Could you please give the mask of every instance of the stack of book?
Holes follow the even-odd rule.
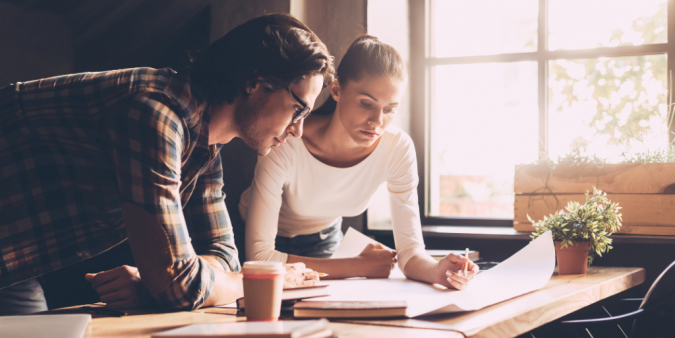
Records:
[[[282,310],[290,310],[294,304],[300,300],[305,299],[318,297],[329,296],[329,294],[326,289],[327,284],[320,284],[320,285],[301,287],[294,288],[288,289],[284,289],[282,295]],[[240,312],[245,312],[245,298],[241,298],[237,300],[237,307]]]
[[[387,318],[406,317],[407,303],[404,301],[304,301],[298,303],[293,306],[294,314],[294,318]]]

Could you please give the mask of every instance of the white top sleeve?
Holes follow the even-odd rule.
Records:
[[[419,254],[426,254],[421,228],[417,190],[419,179],[418,175],[415,149],[411,139],[404,133],[398,135],[403,138],[398,144],[397,151],[400,155],[393,158],[391,165],[392,171],[387,182],[394,237],[400,270],[405,271],[405,266],[412,257]]]
[[[246,253],[247,260],[264,261],[276,261],[286,263],[288,255],[275,250],[275,240],[278,229],[279,212],[281,207],[283,188],[288,174],[292,168],[292,156],[286,149],[278,148],[266,156],[259,156],[252,185],[247,192],[249,195],[241,198],[248,198],[248,208],[245,215],[246,225],[245,229]]]

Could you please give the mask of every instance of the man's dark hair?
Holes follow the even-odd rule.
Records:
[[[238,95],[247,95],[245,88],[247,82],[262,78],[267,87],[273,89],[282,89],[299,80],[315,74],[322,75],[324,79],[324,87],[330,84],[334,77],[333,57],[329,53],[324,43],[304,24],[289,14],[269,14],[251,20],[235,28],[196,56],[190,68],[191,85],[196,96],[202,93],[204,100],[211,104],[219,104],[225,101],[231,104]]]

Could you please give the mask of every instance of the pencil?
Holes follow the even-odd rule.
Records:
[[[464,271],[464,276],[468,275],[467,274],[468,264],[468,260],[469,250],[467,247],[465,250],[465,257],[467,260],[467,262],[465,262]]]

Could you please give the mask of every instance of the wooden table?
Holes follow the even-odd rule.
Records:
[[[425,317],[418,319],[373,320],[344,320],[332,322],[330,326],[339,337],[462,337],[461,331],[468,337],[502,337],[517,336],[608,297],[643,283],[645,278],[645,270],[641,268],[623,268],[589,267],[587,275],[574,275],[560,276],[555,274],[543,289],[473,312]],[[153,333],[197,323],[224,323],[244,320],[244,317],[237,317],[234,309],[206,308],[190,312],[150,313],[146,310],[131,311],[127,317],[94,317],[87,331],[86,337],[97,338],[116,338],[123,337],[148,338]],[[75,308],[49,311],[52,313],[72,312]]]

